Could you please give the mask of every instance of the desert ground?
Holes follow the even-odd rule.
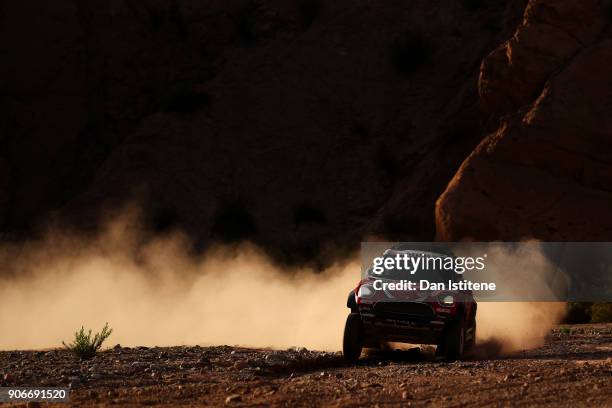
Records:
[[[113,346],[87,361],[80,361],[66,350],[26,351],[0,351],[1,386],[71,386],[70,406],[99,406],[110,405],[133,406],[149,405],[166,406],[331,406],[346,407],[369,406],[554,406],[612,406],[612,324],[594,325],[561,326],[553,330],[542,347],[508,356],[490,357],[492,343],[479,348],[480,357],[475,356],[465,361],[449,363],[436,360],[428,347],[400,351],[368,352],[357,365],[345,364],[340,353],[320,352],[299,348],[284,350],[252,349],[232,346],[132,347]],[[30,407],[44,404],[29,403]]]

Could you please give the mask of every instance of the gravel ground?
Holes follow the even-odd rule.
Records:
[[[436,360],[429,349],[371,353],[357,365],[345,365],[340,353],[317,352],[304,349],[277,350],[253,349],[226,346],[212,347],[122,347],[118,345],[87,361],[80,361],[65,350],[37,351],[0,351],[0,386],[71,386],[70,405],[149,405],[172,406],[182,405],[213,406],[423,406],[427,405],[444,406],[612,406],[612,325],[580,325],[554,329],[543,347],[508,357],[488,358],[449,363]]]

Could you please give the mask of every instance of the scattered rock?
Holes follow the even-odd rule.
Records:
[[[76,381],[71,381],[68,385],[69,388],[75,388],[81,385],[81,381],[79,380],[74,380]]]
[[[238,370],[241,370],[246,368],[250,366],[249,365],[248,362],[244,361],[236,361],[234,364],[234,368]]]
[[[242,397],[238,394],[233,394],[228,396],[227,396],[225,400],[225,403],[228,404],[241,401],[242,399]]]
[[[542,347],[532,350],[518,359],[473,361],[456,364],[439,363],[434,360],[411,363],[389,359],[394,364],[376,365],[377,361],[365,360],[356,367],[345,364],[332,353],[309,351],[296,366],[279,365],[275,370],[267,364],[276,359],[291,363],[297,354],[295,350],[279,351],[208,347],[196,352],[191,348],[166,348],[142,352],[134,351],[110,358],[100,358],[94,361],[78,363],[67,353],[59,353],[58,359],[50,365],[48,360],[34,358],[34,352],[18,354],[13,360],[10,353],[0,351],[0,365],[4,372],[25,360],[28,365],[12,373],[20,383],[23,375],[30,375],[29,381],[41,385],[46,380],[50,386],[69,386],[77,390],[70,396],[75,405],[91,404],[102,398],[104,403],[121,405],[158,404],[162,401],[174,404],[196,396],[236,406],[246,405],[248,395],[262,403],[274,401],[278,405],[290,405],[298,398],[309,398],[314,389],[321,406],[337,405],[357,394],[383,399],[390,394],[405,407],[426,397],[430,390],[434,396],[431,404],[464,406],[477,402],[479,393],[453,393],[451,398],[445,391],[449,378],[467,388],[477,380],[487,385],[474,388],[491,390],[510,398],[543,392],[567,396],[576,380],[600,403],[607,387],[609,360],[601,357],[601,340],[587,330],[583,338],[565,340],[551,339]],[[543,363],[540,358],[561,353],[565,355],[575,351],[580,354],[581,358],[568,362],[557,358],[552,363]],[[197,367],[197,362],[203,357],[230,364],[237,369],[226,369],[220,363],[207,370]],[[157,358],[160,353],[168,353],[167,361],[159,362]],[[3,374],[0,379],[1,386],[8,386]],[[104,372],[104,381],[92,380]],[[241,371],[245,361],[250,369]],[[520,377],[513,386],[508,381]],[[145,376],[138,366],[148,370]],[[591,358],[587,353],[593,353],[599,358]],[[201,387],[197,384],[210,384],[210,387]],[[265,363],[265,370],[256,368]]]
[[[211,362],[208,358],[204,357],[202,357],[198,359],[196,364],[201,367],[209,366],[211,363]]]

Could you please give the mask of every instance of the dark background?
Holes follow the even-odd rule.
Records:
[[[612,221],[608,209],[612,199],[611,155],[610,8],[606,1],[489,0],[409,1],[324,0],[86,1],[58,0],[51,2],[1,2],[0,9],[0,230],[6,240],[36,236],[50,221],[94,233],[104,217],[131,201],[141,206],[149,232],[187,231],[198,251],[215,241],[232,242],[249,239],[267,249],[278,260],[291,263],[328,260],[354,248],[365,237],[410,240],[506,239],[605,240],[612,236]]]
[[[100,212],[134,199],[144,208],[148,225],[157,232],[180,226],[202,247],[212,240],[250,239],[296,258],[312,258],[328,243],[351,248],[367,233],[434,239],[434,203],[463,160],[481,139],[477,78],[482,59],[510,35],[523,10],[506,2],[451,1],[433,5],[428,1],[147,1],[58,1],[46,4],[38,2],[3,2],[1,9],[1,79],[0,229],[15,236],[28,235],[55,216],[82,229],[96,229]]]

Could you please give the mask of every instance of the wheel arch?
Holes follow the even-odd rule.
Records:
[[[351,311],[352,312],[357,312],[357,305],[355,297],[355,291],[353,290],[351,290],[348,295],[347,302],[347,306]]]

